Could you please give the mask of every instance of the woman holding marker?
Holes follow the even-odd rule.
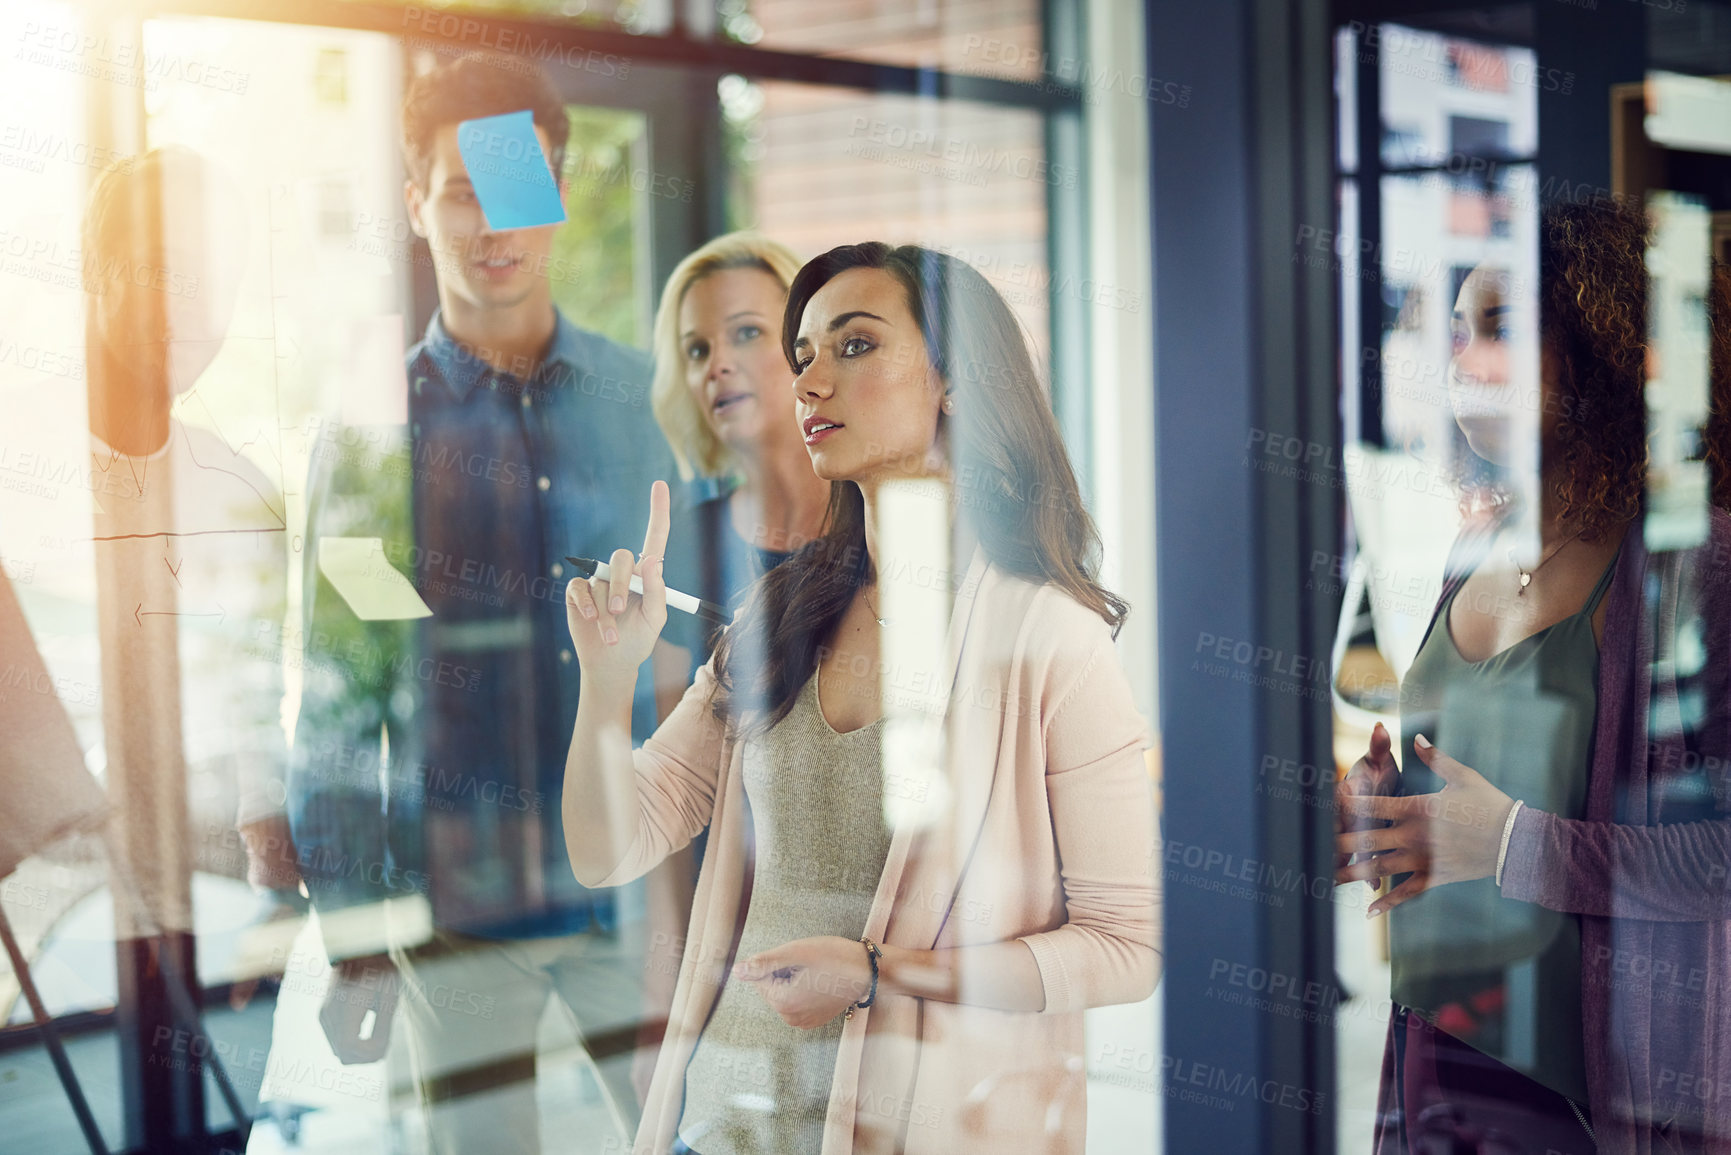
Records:
[[[713,1155],[767,1151],[943,1153],[1083,1150],[1086,1107],[1082,1009],[1147,997],[1158,973],[1159,919],[1155,817],[1141,749],[1148,741],[1112,644],[1127,607],[1093,578],[1097,539],[1019,327],[1002,299],[972,267],[928,250],[871,243],[837,248],[803,267],[790,288],[782,336],[806,449],[830,496],[823,535],[758,581],[707,666],[656,735],[633,753],[624,724],[629,687],[664,624],[668,491],[656,484],[642,558],[617,550],[608,583],[572,581],[566,606],[584,678],[564,790],[565,831],[578,877],[590,885],[622,884],[710,828],[671,1016],[635,1150]],[[883,668],[882,639],[909,625],[885,616],[878,576],[882,502],[900,480],[940,495],[935,521],[951,538],[904,568],[943,575],[930,592],[949,601],[948,639],[931,671]],[[886,725],[880,677],[895,684],[908,674],[932,691],[934,728],[904,745]],[[942,749],[929,775],[914,756],[883,759],[886,735],[897,750]]]
[[[1638,208],[1565,204],[1546,209],[1540,224],[1538,554],[1527,557],[1509,526],[1513,502],[1496,501],[1459,536],[1432,623],[1401,689],[1404,756],[1397,768],[1391,736],[1378,725],[1368,751],[1339,786],[1338,882],[1394,880],[1368,913],[1389,912],[1393,1013],[1385,1052],[1376,1137],[1378,1155],[1446,1149],[1647,1155],[1731,1151],[1731,1096],[1702,1093],[1723,1083],[1731,1032],[1731,622],[1731,517],[1713,508],[1700,543],[1649,552],[1644,534],[1648,376],[1655,363],[1647,342],[1646,221]],[[1527,394],[1512,367],[1513,319],[1523,311],[1508,274],[1483,266],[1464,279],[1456,304],[1450,399],[1468,446],[1495,470],[1519,459],[1513,397]],[[1726,365],[1722,346],[1705,458],[1726,481]],[[1721,269],[1713,325],[1723,333],[1731,303]]]
[[[749,584],[819,535],[829,488],[813,471],[795,415],[791,372],[782,353],[781,326],[787,288],[800,267],[797,257],[784,246],[753,232],[735,232],[713,239],[684,258],[669,276],[655,319],[652,409],[685,478],[715,478],[718,491],[696,507],[697,541],[675,543],[675,582],[709,601],[730,606]],[[708,659],[719,631],[704,628],[688,639],[697,666]]]

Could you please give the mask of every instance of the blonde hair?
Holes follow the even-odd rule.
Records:
[[[733,469],[733,453],[715,434],[685,383],[678,317],[685,295],[694,284],[712,274],[732,269],[755,268],[771,274],[785,291],[802,264],[789,248],[754,231],[737,231],[714,238],[682,259],[670,275],[658,305],[652,336],[654,371],[651,392],[652,412],[674,454],[682,479],[721,476]]]

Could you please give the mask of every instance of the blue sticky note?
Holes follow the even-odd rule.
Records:
[[[458,145],[466,170],[490,229],[497,231],[558,224],[566,219],[557,183],[535,132],[532,112],[526,110],[463,121],[458,124]]]

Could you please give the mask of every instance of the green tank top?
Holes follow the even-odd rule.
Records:
[[[1572,1099],[1586,1101],[1581,983],[1582,967],[1579,917],[1502,896],[1493,877],[1439,886],[1389,912],[1392,998],[1472,1047]],[[1464,583],[1458,581],[1440,604],[1401,689],[1402,795],[1438,793],[1446,784],[1417,758],[1412,741],[1418,733],[1529,807],[1571,819],[1583,816],[1596,717],[1598,650],[1591,619],[1615,575],[1614,557],[1580,611],[1480,662],[1462,658],[1448,627],[1450,610]]]

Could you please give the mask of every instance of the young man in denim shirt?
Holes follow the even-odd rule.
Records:
[[[326,426],[315,449],[307,534],[305,685],[288,786],[295,844],[335,968],[320,1019],[337,1056],[347,1063],[382,1058],[396,1018],[407,1039],[435,1151],[540,1152],[535,1096],[536,1025],[553,993],[570,1007],[584,1036],[630,1031],[644,962],[627,893],[583,890],[570,869],[559,820],[563,763],[579,687],[565,619],[566,554],[603,558],[641,538],[652,480],[678,476],[648,407],[649,358],[572,324],[554,308],[550,281],[554,225],[493,231],[457,147],[458,122],[528,109],[553,173],[560,172],[569,128],[563,103],[542,75],[510,57],[473,53],[413,80],[403,110],[409,222],[431,250],[440,307],[408,358],[408,426]],[[320,544],[333,537],[382,538],[386,562],[413,582],[431,617],[363,621],[318,564]],[[684,688],[690,658],[671,645],[655,662],[662,702],[647,672],[638,685],[632,740],[641,743]],[[624,1132],[636,1118],[627,1053],[607,1064],[602,1084]]]

